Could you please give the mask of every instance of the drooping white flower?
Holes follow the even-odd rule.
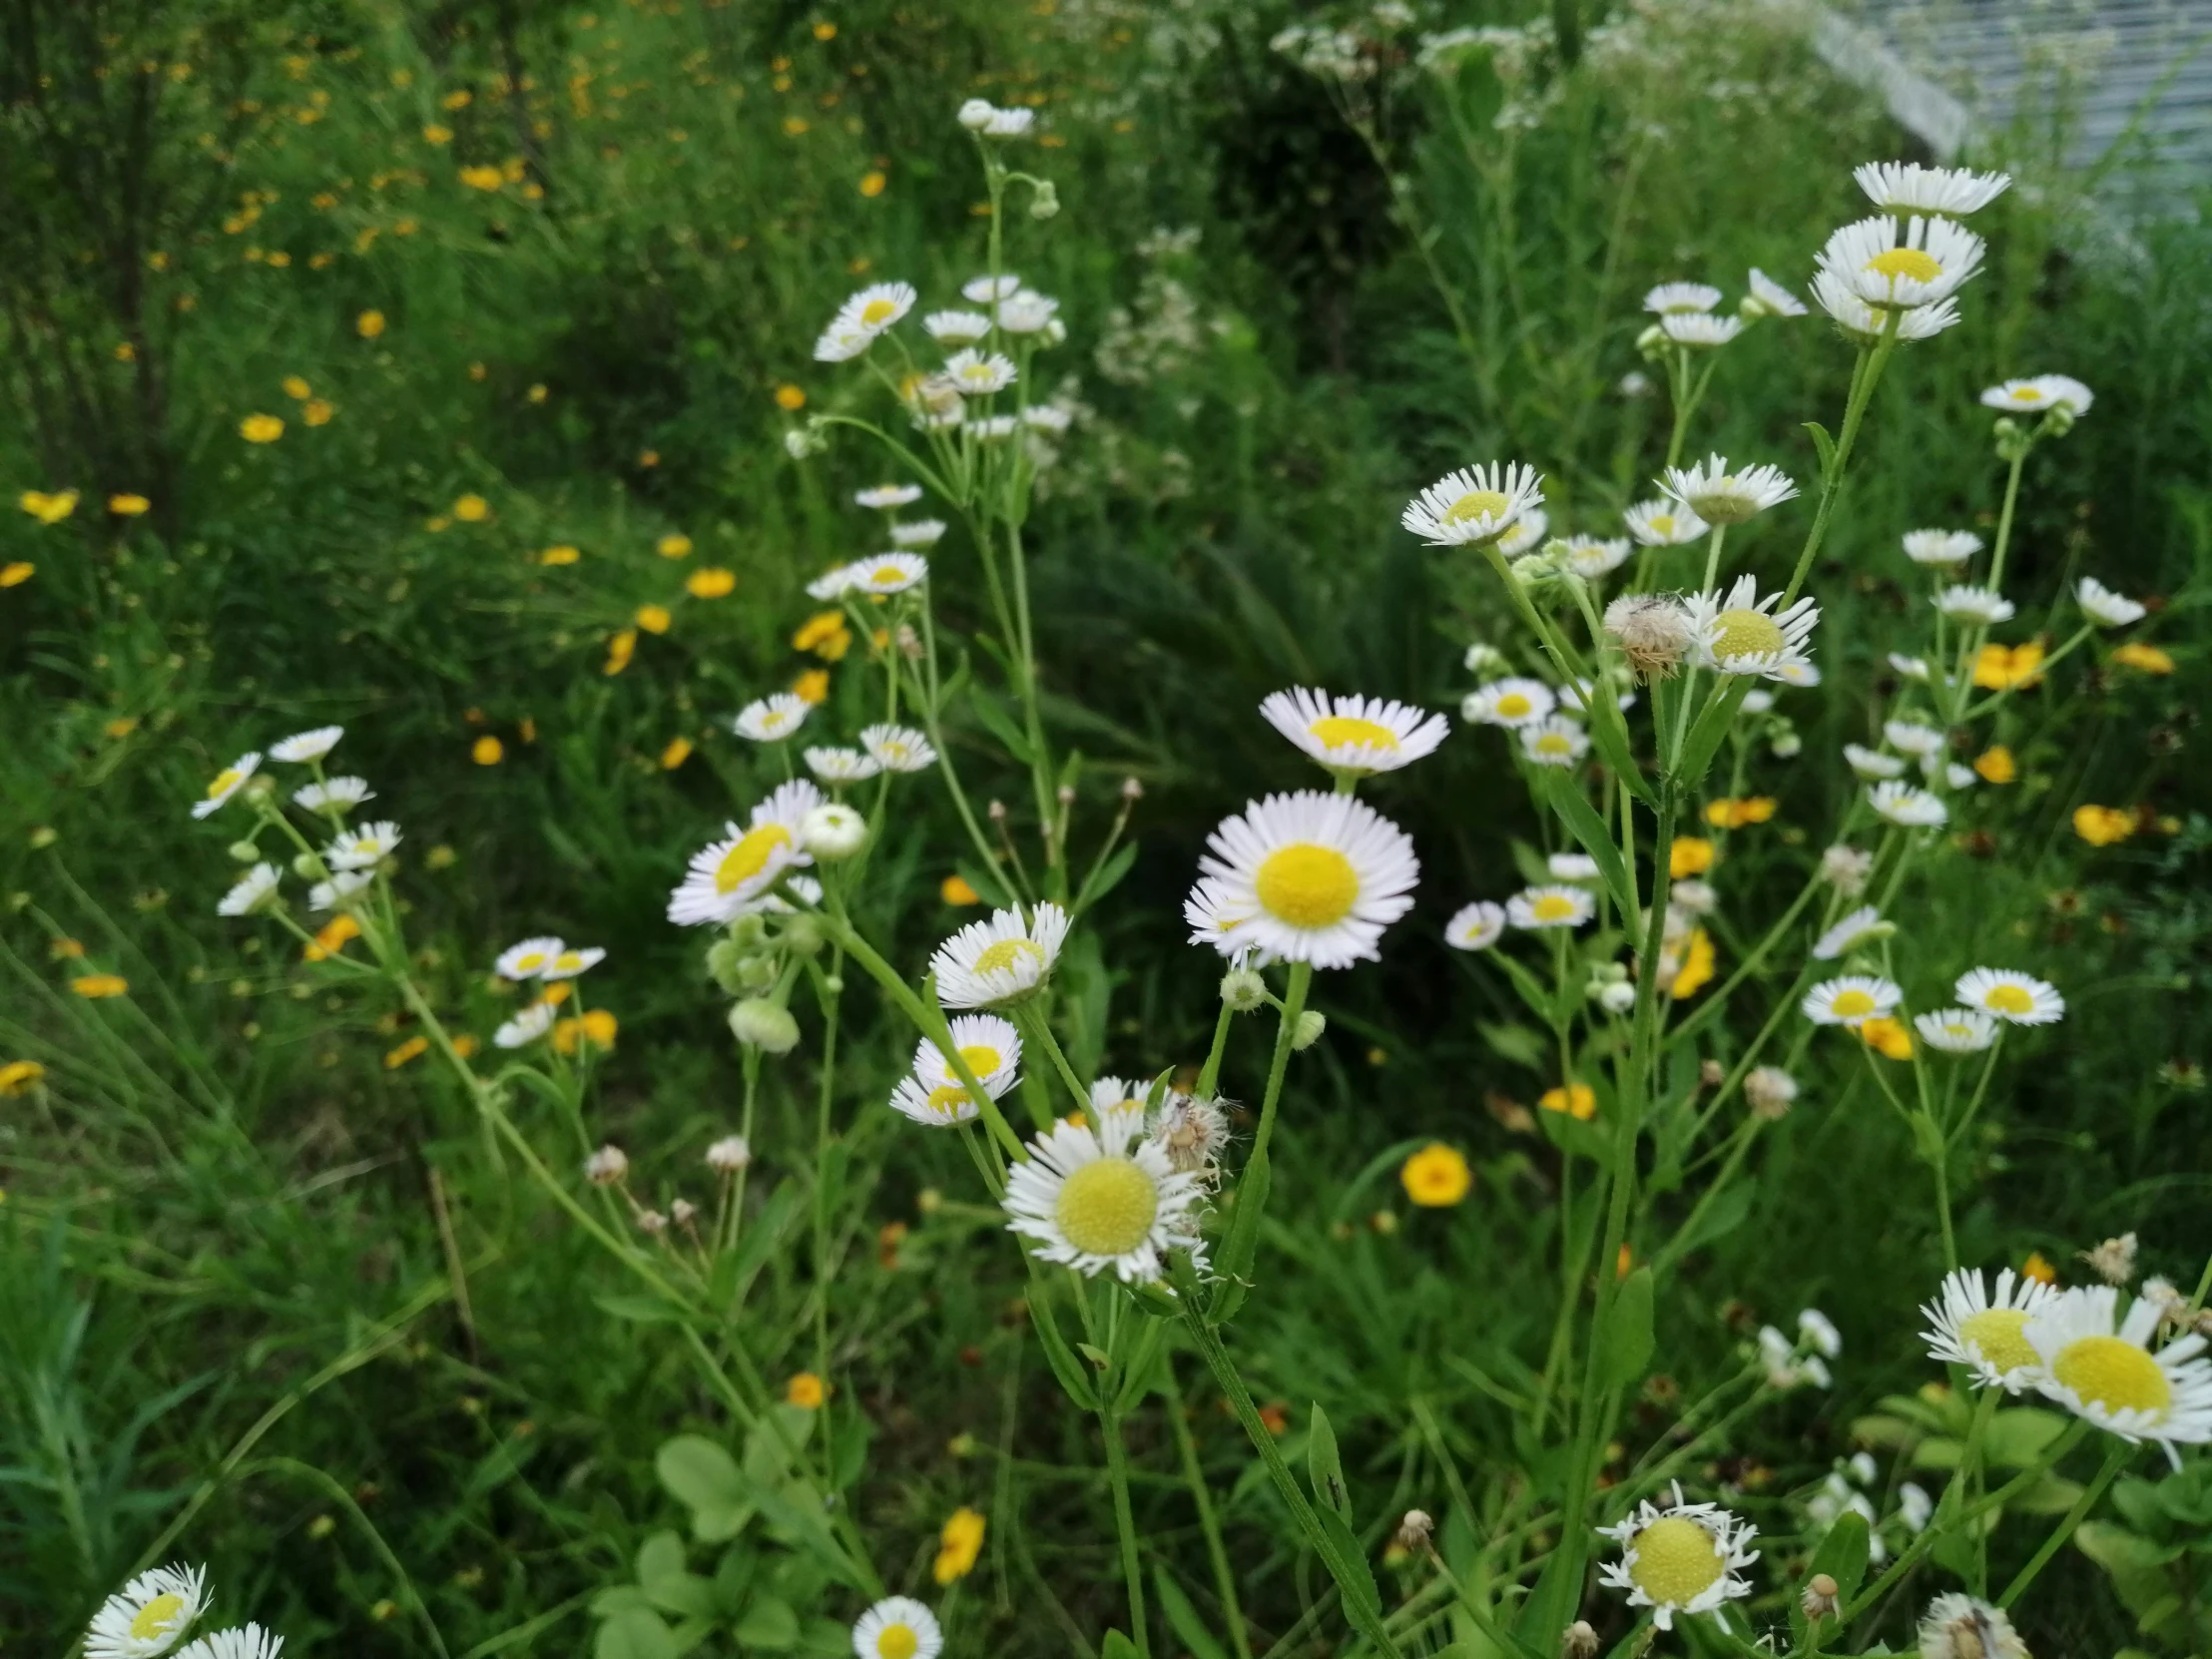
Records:
[[[1854,179],[1876,207],[1898,214],[1964,216],[1985,207],[2010,185],[2010,177],[2002,173],[1977,174],[1969,170],[1926,166],[1920,163],[1866,163],[1854,170]]]
[[[202,800],[191,809],[194,819],[205,819],[227,804],[255,774],[262,760],[260,752],[249,752],[222,771],[208,787]]]
[[[344,727],[332,725],[298,733],[272,745],[269,751],[270,758],[280,762],[303,763],[319,759],[330,753],[343,735]]]
[[[2148,613],[2145,606],[2106,587],[2094,578],[2085,576],[2079,580],[2076,590],[2077,603],[2085,616],[2099,627],[2108,628],[2124,627],[2142,619]]]

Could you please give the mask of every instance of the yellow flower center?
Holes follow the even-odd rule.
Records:
[[[961,1046],[959,1050],[960,1057],[970,1072],[980,1079],[997,1070],[1002,1062],[1001,1052],[993,1046],[978,1044]]]
[[[894,584],[904,579],[906,572],[897,565],[887,564],[877,567],[871,579],[875,583],[885,585]]]
[[[908,746],[901,742],[887,740],[878,745],[878,759],[885,763],[903,763],[909,759],[911,752]]]
[[[761,874],[778,850],[793,845],[793,836],[782,825],[768,824],[756,828],[743,836],[723,857],[714,872],[717,893],[728,894]]]
[[[522,973],[533,973],[543,967],[547,958],[544,952],[530,952],[516,959],[514,966]]]
[[[2021,1309],[1990,1309],[1971,1316],[1959,1324],[1958,1333],[1962,1345],[1979,1356],[2000,1373],[2008,1373],[2019,1368],[2040,1365],[2039,1356],[2023,1335],[2028,1313]]]
[[[876,1647],[878,1659],[912,1659],[918,1650],[919,1640],[910,1626],[902,1622],[888,1624],[877,1636]]]
[[[1875,998],[1863,990],[1855,987],[1843,990],[1833,999],[1832,1011],[1842,1019],[1855,1020],[1866,1018],[1875,1012],[1877,1005]]]
[[[995,377],[993,367],[986,361],[968,365],[961,370],[961,378],[978,383],[986,383]]]
[[[574,951],[564,951],[554,961],[555,968],[560,971],[573,972],[582,967],[583,959],[581,953]]]
[[[1470,523],[1502,515],[1509,507],[1508,497],[1498,491],[1478,490],[1461,495],[1441,516],[1441,522],[1448,525]]]
[[[1712,645],[1715,656],[1724,659],[1777,655],[1785,648],[1786,640],[1783,631],[1773,618],[1762,612],[1750,609],[1733,609],[1719,613],[1716,619]]]
[[[207,791],[207,798],[212,800],[218,798],[236,787],[241,780],[242,774],[237,769],[228,769],[222,773],[212,782]]]
[[[2033,386],[2022,386],[2013,389],[2010,395],[2013,400],[2023,403],[2034,403],[2041,401],[2041,393]]]
[[[1654,533],[1661,536],[1670,536],[1675,533],[1677,520],[1672,514],[1662,513],[1653,515],[1647,521],[1647,526]]]
[[[1261,904],[1274,916],[1294,926],[1308,929],[1332,926],[1347,916],[1360,895],[1360,879],[1350,860],[1339,850],[1309,842],[1296,842],[1269,855],[1259,869],[1255,887]]]
[[[1159,1209],[1159,1194],[1154,1180],[1131,1159],[1110,1156],[1084,1165],[1065,1178],[1055,1204],[1055,1217],[1063,1234],[1077,1250],[1092,1255],[1117,1258],[1134,1250],[1148,1237]]]
[[[1018,936],[997,941],[983,949],[973,961],[973,972],[984,973],[1016,969],[1025,955],[1034,958],[1041,968],[1044,960],[1043,949],[1029,938]]]
[[[931,1090],[926,1100],[930,1109],[949,1121],[956,1118],[961,1107],[969,1103],[969,1097],[964,1088],[955,1083],[945,1083]]]
[[[175,1626],[185,1604],[182,1595],[172,1591],[159,1594],[147,1602],[134,1617],[130,1626],[130,1634],[135,1640],[150,1640],[169,1633]]]
[[[1556,732],[1548,732],[1538,737],[1533,748],[1537,753],[1547,755],[1570,755],[1572,751],[1571,741],[1563,734]]]
[[[1936,259],[1923,250],[1911,248],[1893,248],[1869,261],[1865,269],[1892,279],[1905,278],[1922,282],[1932,281],[1943,276],[1943,268]]]
[[[1985,993],[1984,1003],[1991,1011],[2016,1016],[2031,1012],[2034,1004],[2031,993],[2017,984],[2001,983],[1992,987]]]
[[[1573,916],[1577,907],[1574,900],[1565,894],[1546,893],[1538,897],[1531,907],[1533,917],[1540,922],[1565,920]]]
[[[2074,1391],[2085,1403],[2099,1404],[2113,1411],[2129,1409],[2151,1413],[2153,1421],[2163,1420],[2172,1403],[2172,1386],[2164,1372],[2145,1350],[2113,1336],[2093,1336],[2070,1343],[2054,1360],[2050,1370],[2055,1381]]]
[[[1633,1581],[1656,1605],[1684,1607],[1722,1578],[1726,1566],[1717,1539],[1706,1528],[1683,1516],[1664,1516],[1635,1534],[1636,1561],[1629,1574]]]
[[[1495,704],[1495,712],[1503,718],[1520,718],[1532,713],[1533,704],[1527,696],[1517,691],[1500,695]]]
[[[1398,746],[1397,736],[1387,728],[1376,722],[1348,717],[1326,717],[1314,722],[1308,730],[1319,742],[1328,747],[1366,746],[1385,751],[1394,751]]]
[[[895,315],[897,307],[891,300],[879,297],[867,302],[862,308],[859,319],[864,326],[875,327],[887,322]]]

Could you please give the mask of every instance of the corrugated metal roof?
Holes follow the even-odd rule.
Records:
[[[2212,0],[1862,0],[1826,9],[1816,34],[1820,52],[1841,73],[1883,92],[1895,116],[1941,157],[1949,158],[1980,134],[1998,135],[2022,118],[2049,131],[2048,113],[2062,112],[2066,162],[2093,166],[2121,145],[2126,159],[2147,164],[2152,178],[2184,187],[2212,183]]]

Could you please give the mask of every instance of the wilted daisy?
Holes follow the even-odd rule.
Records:
[[[1843,753],[1849,767],[1860,779],[1871,782],[1902,777],[1907,765],[1904,760],[1855,744],[1845,744]]]
[[[1732,341],[1742,330],[1744,323],[1740,316],[1727,316],[1696,312],[1672,312],[1661,317],[1659,326],[1663,333],[1676,344],[1693,348],[1714,348]]]
[[[1753,1069],[1744,1079],[1743,1090],[1748,1105],[1755,1116],[1772,1121],[1786,1115],[1799,1095],[1799,1085],[1790,1073],[1778,1067],[1762,1066]]]
[[[208,787],[203,799],[191,808],[194,819],[205,819],[227,804],[257,771],[263,758],[259,752],[249,752],[222,771]]]
[[[750,703],[733,719],[732,728],[737,735],[762,743],[779,741],[790,738],[807,720],[812,706],[793,693],[777,693]]]
[[[1587,581],[1594,581],[1610,573],[1628,560],[1633,550],[1633,543],[1627,538],[1601,538],[1577,536],[1565,538],[1561,555],[1570,570]]]
[[[1152,1142],[1164,1151],[1176,1172],[1192,1174],[1209,1183],[1219,1180],[1218,1159],[1232,1137],[1228,1113],[1219,1100],[1204,1099],[1180,1090],[1169,1090],[1146,1120],[1146,1131]]]
[[[1467,951],[1481,950],[1493,945],[1502,934],[1506,921],[1506,908],[1492,901],[1474,901],[1460,908],[1447,922],[1444,932],[1445,942],[1454,948]]]
[[[1404,831],[1356,797],[1301,791],[1265,799],[1224,820],[1208,839],[1209,850],[1200,860],[1202,877],[1184,906],[1193,943],[1210,944],[1227,955],[1246,949],[1323,968],[1342,968],[1377,956],[1382,931],[1409,910],[1420,864]]]
[[[2014,614],[2014,605],[1992,589],[1964,584],[1954,584],[1942,588],[1933,602],[1944,617],[1973,626],[1987,627],[2009,620]]]
[[[265,906],[276,893],[280,879],[279,867],[268,861],[258,862],[239,878],[218,903],[218,915],[230,917],[248,914]]]
[[[1903,998],[1902,987],[1887,979],[1865,975],[1846,975],[1816,984],[1801,1001],[1801,1012],[1815,1024],[1857,1026],[1870,1018],[1889,1018]]]
[[[1260,705],[1260,714],[1301,751],[1324,767],[1343,774],[1371,774],[1398,769],[1433,752],[1449,731],[1445,718],[1399,703],[1356,695],[1333,696],[1318,690],[1295,688],[1270,694]]]
[[[1919,163],[1867,163],[1854,170],[1854,178],[1876,207],[1895,213],[1962,216],[1979,210],[2000,195],[2012,181],[2003,173],[1978,174],[1968,170],[1925,166]]]
[[[1877,215],[1834,231],[1818,258],[1821,271],[1842,280],[1862,300],[1875,307],[1918,307],[1941,301],[1978,271],[1984,248],[1982,239],[1947,219],[1912,217],[1902,221]]]
[[[895,1596],[873,1603],[852,1627],[852,1646],[857,1659],[935,1659],[944,1644],[938,1621],[926,1606],[911,1598]]]
[[[2005,969],[1976,967],[1961,975],[1954,986],[1954,996],[1967,1007],[1982,1009],[2009,1024],[2033,1026],[2058,1022],[2065,1012],[2065,1001],[2052,985],[2032,976]]]
[[[1578,928],[1594,914],[1595,900],[1591,893],[1580,887],[1562,884],[1544,884],[1528,887],[1509,898],[1506,905],[1506,916],[1512,926],[1528,930],[1558,927]]]
[[[888,595],[906,591],[927,579],[928,562],[923,556],[912,552],[895,550],[877,554],[855,562],[846,569],[848,588],[878,595]]]
[[[876,775],[881,769],[881,763],[873,756],[853,749],[838,747],[811,747],[804,751],[805,763],[817,778],[828,784],[838,785],[860,782]]]
[[[2039,375],[2034,377],[2010,379],[1982,391],[1979,400],[1984,406],[2013,412],[2032,413],[2061,407],[2077,417],[2087,412],[2094,400],[2092,391],[2080,381],[2064,375]]]
[[[1966,1594],[1951,1591],[1934,1598],[1918,1628],[1916,1643],[1921,1659],[2029,1659],[2028,1651],[2003,1610]]]
[[[2076,598],[2082,613],[2097,626],[2108,628],[2123,627],[2140,620],[2147,614],[2145,606],[2113,591],[2091,577],[2082,577],[2077,585]]]
[[[494,1046],[504,1049],[521,1048],[544,1037],[555,1023],[558,1011],[556,1004],[540,1001],[528,1005],[497,1027],[493,1035]]]
[[[888,528],[889,540],[899,548],[930,547],[943,536],[947,528],[945,521],[934,519],[891,524]]]
[[[920,485],[907,484],[883,484],[863,488],[855,492],[853,498],[855,504],[863,508],[888,511],[913,503],[922,497],[923,491]]]
[[[152,1659],[173,1649],[205,1607],[206,1568],[174,1565],[152,1569],[131,1579],[121,1591],[108,1597],[94,1618],[84,1640],[85,1659]]]
[[[1757,675],[1782,680],[1784,667],[1806,661],[1805,646],[1820,618],[1817,605],[1808,595],[1780,611],[1781,594],[1759,597],[1755,580],[1747,575],[1738,578],[1725,595],[1701,592],[1688,600],[1706,666],[1724,675]]]
[[[1177,1172],[1165,1148],[1143,1136],[1143,1115],[1116,1109],[1100,1114],[1094,1124],[1082,1126],[1062,1122],[1028,1142],[1028,1157],[1010,1167],[1003,1206],[1011,1218],[1008,1229],[1038,1242],[1031,1255],[1092,1277],[1110,1267],[1124,1283],[1151,1283],[1160,1277],[1166,1252],[1183,1249],[1204,1265],[1196,1212],[1205,1184],[1196,1172]]]
[[[989,334],[993,326],[992,318],[984,313],[959,310],[945,310],[930,313],[922,319],[922,327],[939,343],[956,347],[978,342]]]
[[[1662,491],[1711,525],[1735,525],[1800,493],[1790,479],[1774,466],[1762,464],[1732,472],[1725,457],[1714,452],[1704,464],[1691,468],[1669,467],[1660,482]]]
[[[345,811],[375,797],[364,779],[350,776],[341,776],[303,786],[291,796],[293,804],[308,812]]]
[[[1886,781],[1872,785],[1867,799],[1875,812],[1887,821],[1909,828],[1935,828],[1947,822],[1948,813],[1941,799],[1926,790],[1897,781]]]
[[[1823,933],[1813,947],[1812,954],[1817,960],[1836,960],[1864,944],[1886,938],[1895,931],[1894,926],[1883,921],[1876,907],[1867,905],[1850,912]]]
[[[1495,543],[1499,552],[1509,560],[1516,560],[1529,554],[1544,540],[1548,527],[1548,516],[1538,507],[1524,513]]]
[[[1622,1545],[1621,1559],[1600,1566],[1601,1583],[1628,1591],[1628,1605],[1652,1607],[1652,1622],[1661,1630],[1671,1630],[1676,1615],[1714,1612],[1728,1600],[1750,1595],[1752,1586],[1737,1571],[1758,1559],[1758,1552],[1747,1547],[1758,1529],[1713,1503],[1684,1503],[1678,1481],[1673,1487],[1673,1502],[1664,1509],[1647,1499],[1621,1523],[1599,1530]]]
[[[1671,281],[1659,284],[1647,291],[1643,301],[1644,309],[1661,315],[1710,312],[1724,296],[1719,288],[1704,283],[1689,281]]]
[[[1070,926],[1067,912],[1055,903],[1040,903],[1026,920],[1019,908],[997,909],[990,918],[963,926],[933,952],[930,965],[940,1003],[947,1007],[969,1008],[999,1005],[1025,997],[1049,975]]]
[[[1953,325],[1960,319],[1954,298],[1899,310],[1878,310],[1861,297],[1841,275],[1822,269],[1813,277],[1812,290],[1816,301],[1846,333],[1869,344],[1885,333],[1901,341],[1925,339]]]
[[[296,734],[272,745],[269,753],[270,759],[289,763],[303,763],[319,759],[331,752],[342,737],[344,728],[332,725]]]
[[[1432,546],[1479,545],[1499,538],[1523,515],[1543,502],[1540,476],[1527,465],[1492,463],[1453,471],[1421,491],[1401,513],[1401,526]]]
[[[1739,305],[1739,313],[1747,318],[1771,316],[1788,318],[1807,315],[1807,306],[1789,290],[1754,267],[1748,275],[1748,292]]]
[[[875,724],[862,729],[857,738],[865,752],[886,771],[900,773],[920,772],[935,763],[935,751],[923,733],[890,724]]]
[[[325,847],[323,857],[330,867],[337,870],[365,870],[371,868],[392,852],[403,838],[400,827],[390,821],[380,821],[342,832]]]
[[[909,311],[919,296],[909,283],[894,281],[872,284],[851,295],[843,304],[830,324],[830,331],[858,330],[873,336],[893,325]]]
[[[1483,684],[1462,701],[1460,713],[1468,724],[1487,724],[1515,728],[1536,724],[1551,714],[1557,703],[1551,688],[1538,681],[1517,677],[1508,677]]]
[[[1572,767],[1589,751],[1589,740],[1582,726],[1566,716],[1555,714],[1539,722],[1518,729],[1524,757],[1539,766]]]
[[[1636,542],[1645,546],[1671,546],[1688,544],[1707,534],[1710,527],[1705,521],[1676,502],[1661,498],[1634,504],[1625,510],[1623,517],[1625,527]]]
[[[1909,559],[1920,565],[1939,568],[1959,565],[1968,561],[1983,545],[1979,536],[1969,531],[1955,530],[1923,529],[1906,533],[1903,539],[1903,548]]]
[[[1916,722],[1894,719],[1884,723],[1885,742],[1911,756],[1924,757],[1941,752],[1946,742],[1943,731]]]
[[[979,396],[994,393],[1012,384],[1017,376],[1015,366],[1010,359],[998,352],[982,353],[970,347],[954,353],[944,363],[944,372],[964,396]]]
[[[2119,1292],[2108,1285],[2067,1290],[2041,1305],[2026,1321],[2024,1336],[2043,1366],[2036,1383],[2045,1395],[2101,1428],[2131,1441],[2152,1440],[2163,1446],[2178,1469],[2178,1444],[2212,1441],[2212,1362],[2203,1358],[2207,1340],[2199,1334],[2185,1335],[2154,1352],[2151,1347],[2163,1319],[2157,1302],[2135,1297],[2115,1332]]]
[[[1992,1045],[1997,1036],[1997,1022],[1991,1014],[1979,1008],[1954,1007],[1917,1015],[1913,1024],[1931,1048],[1954,1054],[1984,1051]]]
[[[726,923],[757,904],[792,869],[813,862],[800,840],[805,816],[825,802],[821,792],[809,781],[797,780],[786,783],[752,810],[746,829],[727,823],[725,835],[691,857],[685,879],[672,891],[667,911],[669,921],[682,925]]]
[[[358,893],[372,884],[374,877],[370,870],[335,870],[328,880],[314,883],[308,892],[308,906],[311,911],[325,911],[337,908]]]
[[[526,939],[502,952],[495,962],[495,971],[500,977],[516,982],[540,977],[566,947],[565,941],[556,936],[539,936]]]
[[[2037,1382],[2042,1362],[2024,1334],[2028,1319],[2058,1298],[2057,1291],[2005,1269],[1997,1274],[1993,1292],[1987,1289],[1979,1269],[1960,1269],[1945,1276],[1937,1300],[1920,1308],[1931,1328],[1921,1334],[1932,1360],[1966,1367],[1979,1386],[1999,1386],[2015,1394]]]

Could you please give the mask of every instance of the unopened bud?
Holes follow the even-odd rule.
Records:
[[[1077,798],[1077,792],[1072,786],[1063,784],[1056,790],[1056,801],[1063,807],[1072,806]]]
[[[811,914],[800,912],[785,918],[779,935],[780,943],[797,954],[811,956],[821,952],[828,940],[822,920]]]
[[[1223,975],[1220,985],[1221,1001],[1234,1012],[1245,1013],[1258,1009],[1266,1000],[1267,994],[1264,980],[1257,971],[1249,969],[1233,969]]]
[[[1322,1037],[1328,1027],[1326,1017],[1316,1011],[1308,1010],[1301,1013],[1293,1037],[1292,1045],[1294,1050],[1302,1051],[1310,1047]]]
[[[1120,795],[1124,801],[1133,803],[1143,798],[1145,791],[1139,780],[1133,776],[1125,778],[1120,788]]]
[[[1838,1608],[1839,1586],[1837,1580],[1827,1573],[1817,1573],[1807,1583],[1800,1601],[1805,1615],[1810,1620],[1818,1620],[1834,1613]]]
[[[1699,1071],[1700,1086],[1706,1088],[1718,1087],[1726,1078],[1726,1070],[1717,1059],[1708,1058],[1701,1061]]]
[[[1008,811],[1003,802],[994,799],[988,803],[987,816],[993,824],[1004,824],[1009,816]]]
[[[640,1230],[651,1236],[658,1236],[666,1232],[669,1225],[669,1216],[654,1210],[643,1210],[636,1215],[636,1222]]]
[[[227,850],[229,856],[237,862],[250,864],[258,861],[260,856],[259,849],[255,842],[249,839],[241,839],[230,844]]]
[[[609,1143],[603,1146],[587,1158],[584,1168],[586,1178],[595,1185],[612,1186],[620,1183],[628,1172],[628,1159],[621,1149]]]
[[[726,938],[715,942],[706,953],[706,967],[709,975],[727,995],[737,996],[752,988],[744,982],[743,973],[748,964],[747,952],[733,940]]]
[[[690,1227],[697,1217],[697,1207],[690,1200],[678,1199],[672,1203],[670,1213],[671,1219],[677,1226]]]
[[[796,1047],[800,1039],[798,1022],[783,1005],[765,997],[752,997],[736,1003],[730,1010],[728,1021],[732,1033],[740,1043],[774,1055],[783,1055]]]
[[[778,965],[773,957],[762,955],[744,958],[740,963],[736,975],[735,994],[756,994],[772,987],[778,978]]]
[[[313,880],[321,880],[322,868],[320,857],[312,852],[304,851],[295,855],[290,861],[292,872],[302,879]]]
[[[1059,205],[1054,184],[1050,181],[1040,181],[1034,186],[1029,209],[1030,216],[1038,221],[1048,220],[1056,216],[1059,211]]]

